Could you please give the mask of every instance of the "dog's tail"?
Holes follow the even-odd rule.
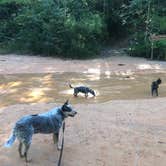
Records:
[[[75,88],[70,84],[69,82],[69,87],[71,88]]]
[[[16,138],[16,137],[14,133],[14,130],[13,132],[6,143],[3,145],[6,147],[11,147],[14,142]]]

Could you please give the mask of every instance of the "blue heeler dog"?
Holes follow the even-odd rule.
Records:
[[[84,86],[74,87],[70,84],[69,85],[70,88],[74,88],[74,94],[73,94],[76,98],[79,92],[86,94],[85,95],[85,97],[88,97],[88,93],[90,93],[94,96],[96,96],[95,91],[91,89],[88,87]]]
[[[32,115],[28,115],[24,117],[17,121],[13,129],[13,131],[9,139],[5,144],[5,147],[11,147],[15,140],[17,138],[19,142],[19,146],[18,150],[20,157],[25,157],[25,161],[28,162],[30,161],[27,158],[27,153],[31,143],[33,134],[41,133],[45,134],[49,134],[52,133],[53,135],[53,139],[54,143],[58,142],[59,132],[63,122],[65,118],[66,118],[69,116],[73,117],[78,113],[72,109],[74,108],[72,108],[69,104],[67,100],[61,107],[57,107],[53,109],[48,112],[39,114]],[[23,144],[25,148],[24,152],[22,152],[23,150]]]
[[[162,80],[160,78],[158,79],[157,80],[152,82],[151,87],[151,91],[152,97],[154,94],[155,91],[155,95],[158,96],[158,92],[159,84],[161,84]]]

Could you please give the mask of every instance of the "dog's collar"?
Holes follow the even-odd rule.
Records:
[[[62,119],[65,119],[66,117],[66,116],[63,111],[62,107],[61,106],[60,110],[59,110],[62,116]]]

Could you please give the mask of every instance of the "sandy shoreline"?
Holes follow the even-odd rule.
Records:
[[[79,105],[81,104],[74,105],[78,112],[77,117],[68,119],[67,124],[65,138],[65,144],[63,162],[63,166],[86,166],[84,165],[93,166],[131,166],[135,165],[142,166],[164,166],[166,162],[165,154],[166,156],[166,120],[164,115],[166,112],[165,98],[160,98],[156,99],[150,100],[113,101],[109,103],[99,104]],[[0,123],[1,123],[0,152],[0,160],[3,166],[23,166],[25,162],[19,159],[17,151],[18,141],[11,149],[6,149],[2,146],[8,136],[15,121],[19,118],[26,114],[32,114],[45,111],[55,106],[55,104],[44,104],[19,105],[13,105],[0,111],[1,116]],[[30,166],[38,166],[36,165],[45,166],[54,166],[57,159],[58,154],[52,142],[52,135],[34,135],[32,145],[29,154],[29,156],[33,159]]]
[[[143,58],[139,58],[126,56],[125,55],[121,56],[117,55],[117,56],[108,57],[100,59],[86,60],[63,60],[55,58],[47,57],[41,57],[21,55],[16,55],[10,54],[12,55],[0,55],[0,74],[6,74],[27,73],[45,73],[66,72],[76,72],[93,73],[97,72],[104,73],[112,72],[110,73],[113,74],[117,72],[138,72],[142,73],[147,72],[163,72],[163,70],[166,70],[166,62],[157,61],[153,61],[147,60]]]
[[[67,125],[65,135],[65,145],[62,166],[157,166],[166,166],[166,106],[165,102],[166,98],[156,98],[152,99],[128,100],[117,100],[105,103],[85,104],[73,104],[79,114],[74,118],[67,119]],[[89,61],[73,61],[69,60],[65,61],[51,58],[30,57],[24,56],[7,55],[5,56],[0,56],[0,74],[33,73],[66,72],[99,72],[104,73],[109,71],[110,73],[123,72],[136,72],[140,73],[149,72],[166,72],[166,62],[149,61],[141,58],[133,58],[124,56],[120,57],[118,56],[101,59],[97,59]],[[24,161],[19,158],[17,150],[18,143],[17,141],[11,149],[4,149],[3,144],[9,136],[13,125],[17,119],[27,114],[33,114],[46,111],[60,104],[50,103],[39,103],[37,104],[20,104],[12,105],[0,109],[0,165],[5,166],[21,166],[25,165]],[[28,155],[33,159],[29,166],[55,166],[56,160],[57,162],[58,153],[53,145],[51,135],[39,135],[34,136],[30,150]],[[117,64],[125,64],[124,66],[120,66]]]

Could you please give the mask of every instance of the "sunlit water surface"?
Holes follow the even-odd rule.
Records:
[[[21,103],[36,103],[43,102],[47,103],[52,102],[59,103],[63,102],[68,98],[73,104],[78,103],[102,103],[107,102],[112,100],[123,99],[135,99],[152,98],[150,92],[150,88],[151,82],[159,77],[161,78],[163,82],[159,88],[159,93],[160,97],[166,97],[166,73],[145,74],[140,75],[132,74],[125,75],[124,73],[111,75],[108,71],[101,75],[99,72],[90,72],[88,73],[67,73],[45,74],[20,74],[4,75],[0,75],[0,107]],[[85,98],[83,94],[79,94],[77,98],[73,96],[73,89],[69,88],[68,83],[70,82],[74,86],[78,86],[83,85],[87,86],[95,90],[97,95],[96,97],[89,96],[88,98]]]

